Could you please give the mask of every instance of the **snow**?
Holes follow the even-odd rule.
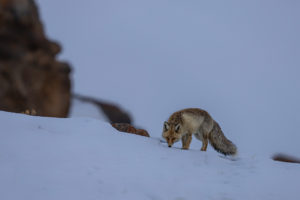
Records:
[[[21,114],[8,113],[0,111],[0,118],[1,123],[0,142],[0,199],[11,200],[23,199],[38,200],[57,200],[70,199],[77,200],[116,199],[134,199],[138,200],[165,199],[175,200],[198,199],[249,199],[277,200],[284,199],[295,200],[299,198],[300,165],[296,164],[276,162],[267,157],[242,154],[235,158],[225,157],[209,148],[207,152],[200,152],[200,142],[197,147],[187,151],[176,148],[169,148],[157,138],[150,138],[118,132],[106,122],[91,118],[71,118],[65,119],[29,116]]]

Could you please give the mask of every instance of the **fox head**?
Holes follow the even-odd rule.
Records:
[[[163,131],[162,137],[165,138],[168,144],[168,147],[172,147],[173,144],[181,139],[180,128],[180,124],[174,124],[166,122],[164,122]]]

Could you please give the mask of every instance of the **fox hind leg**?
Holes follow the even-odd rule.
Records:
[[[206,133],[205,135],[205,131],[202,127],[197,131],[199,132],[195,133],[195,137],[203,142],[202,143],[201,151],[206,151],[208,143],[208,137]]]
[[[206,151],[208,143],[208,139],[205,137],[203,137],[202,144],[201,151]]]

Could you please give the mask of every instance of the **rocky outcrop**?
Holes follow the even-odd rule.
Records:
[[[34,109],[38,115],[43,116],[66,117],[69,111],[71,91],[71,84],[69,76],[70,72],[70,66],[66,63],[57,61],[55,57],[61,50],[60,46],[56,43],[48,40],[44,33],[43,27],[40,21],[37,8],[33,0],[0,0],[0,110],[15,112],[22,112],[28,109]]]
[[[129,124],[125,123],[112,123],[112,126],[121,132],[131,133],[134,134],[143,136],[147,137],[151,137],[150,136],[146,130],[142,129],[137,129],[133,126]]]
[[[56,59],[56,55],[61,51],[61,47],[56,43],[47,39],[44,32],[42,24],[39,18],[38,10],[33,0],[0,0],[0,110],[2,110],[19,113],[34,110],[36,115],[42,116],[63,117],[68,117],[71,100],[71,82],[69,77],[71,69],[67,63],[61,62]],[[89,102],[95,105],[106,115],[109,122],[114,123],[133,123],[128,113],[124,111],[116,105],[91,98],[75,95],[79,100]]]

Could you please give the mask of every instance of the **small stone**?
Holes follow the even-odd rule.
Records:
[[[111,125],[115,128],[121,132],[131,133],[134,134],[147,137],[151,137],[150,136],[146,130],[142,129],[137,129],[133,126],[131,124],[125,123],[112,123]]]

